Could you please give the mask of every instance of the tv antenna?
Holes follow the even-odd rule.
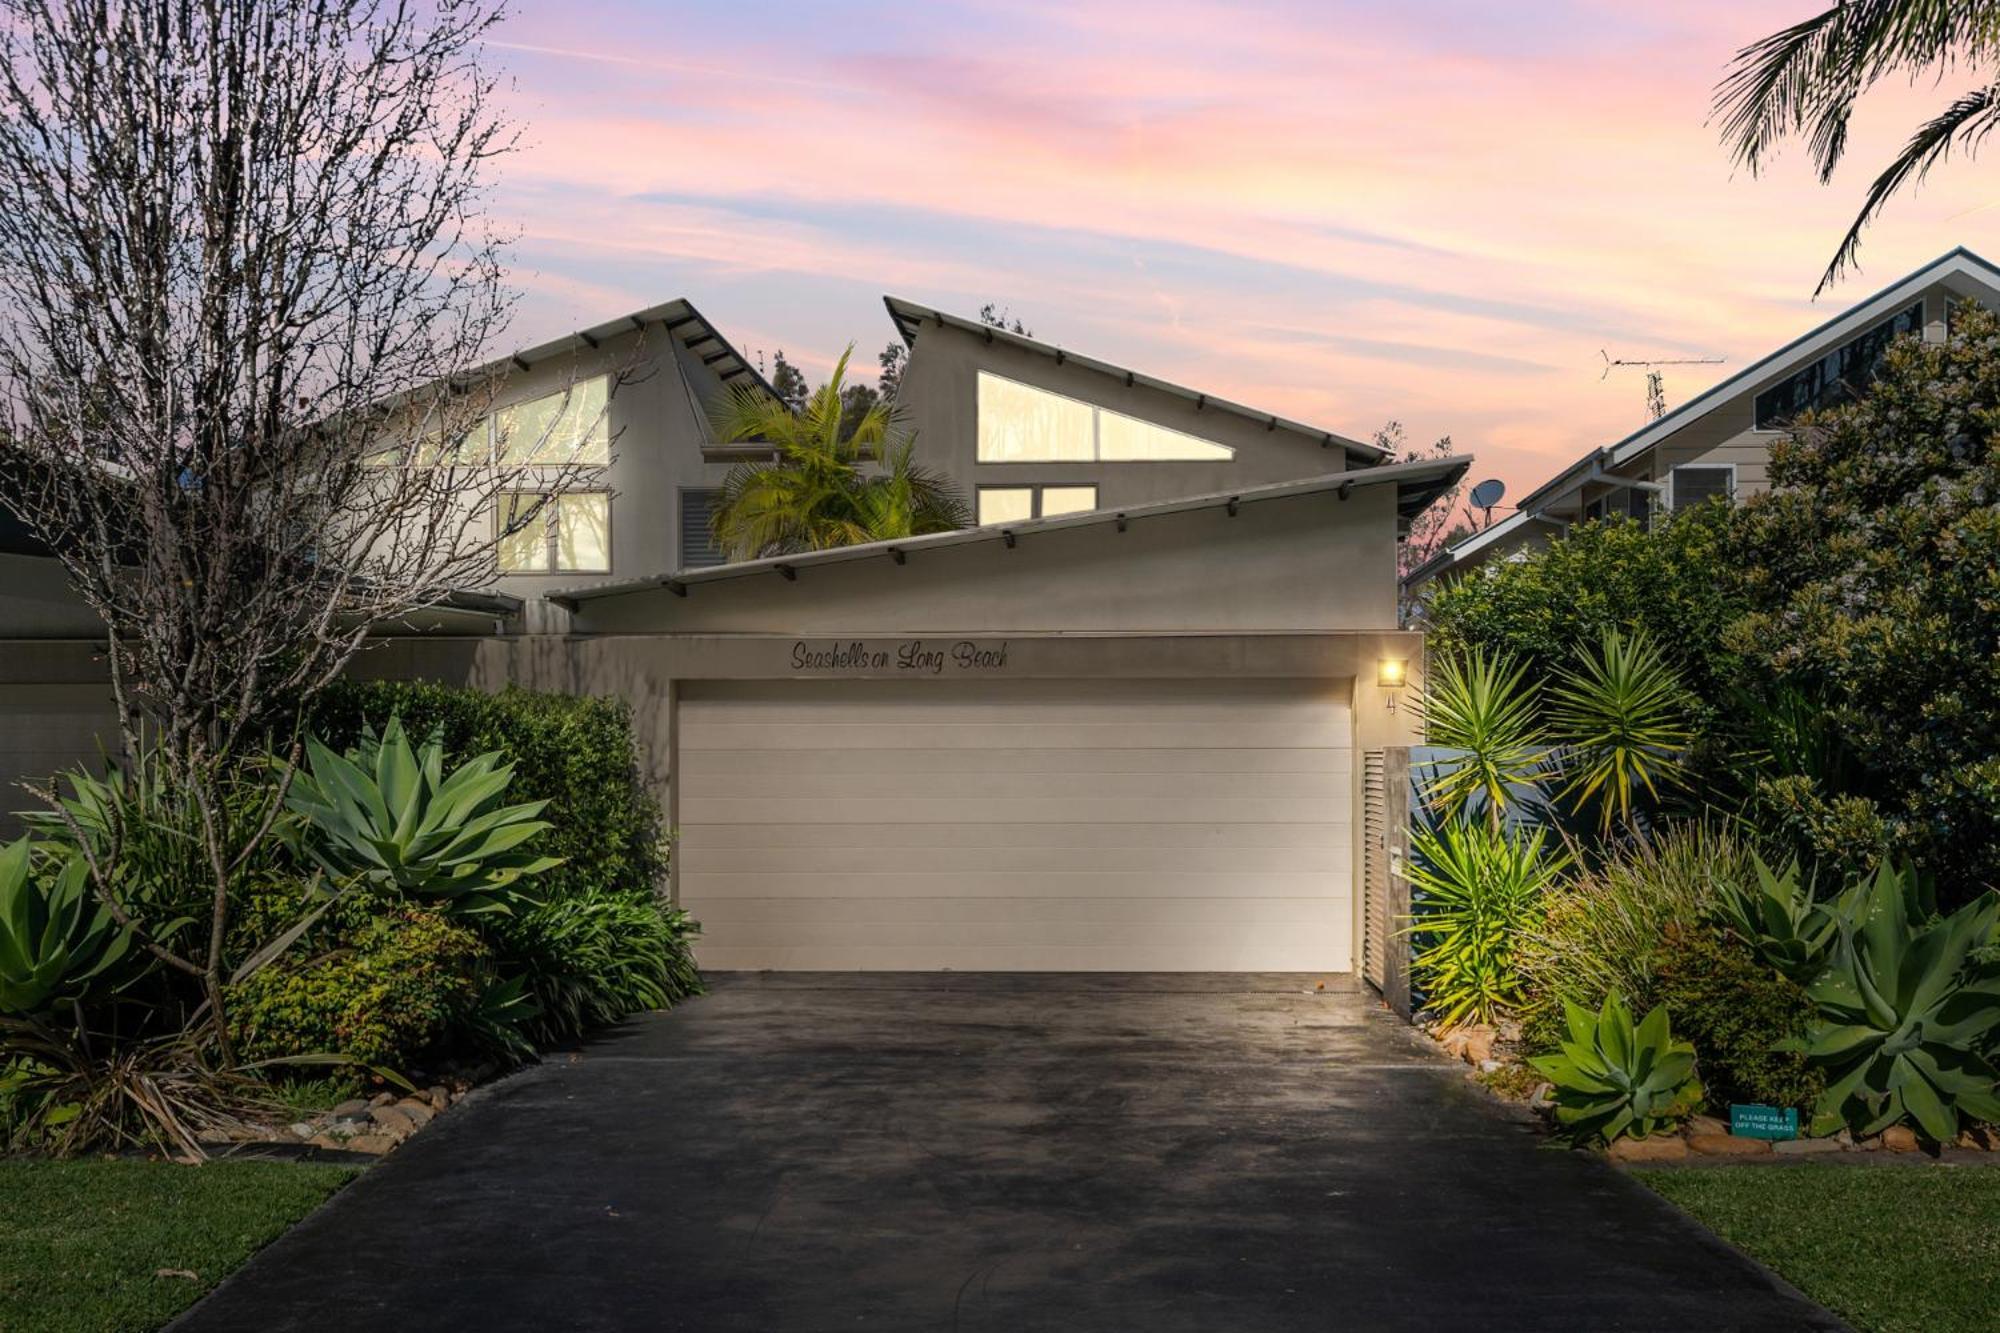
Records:
[[[1613,368],[1643,368],[1647,374],[1647,408],[1651,420],[1657,420],[1666,414],[1666,406],[1662,373],[1659,367],[1687,365],[1720,364],[1725,358],[1719,357],[1664,359],[1650,359],[1610,358],[1607,351],[1601,349],[1600,354],[1604,361],[1604,369],[1600,377],[1601,382]]]

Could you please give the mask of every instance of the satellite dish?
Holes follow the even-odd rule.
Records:
[[[1489,510],[1497,505],[1505,495],[1505,486],[1501,480],[1495,478],[1482,481],[1473,488],[1470,495],[1470,502],[1473,507]]]

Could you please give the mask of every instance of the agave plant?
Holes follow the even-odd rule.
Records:
[[[1910,1118],[1932,1140],[1947,1144],[1959,1133],[1961,1115],[2000,1122],[1996,1071],[1986,1058],[2000,1029],[2000,966],[1984,948],[2000,921],[2000,898],[1990,893],[1941,920],[1916,920],[1912,907],[1920,898],[1910,871],[1884,866],[1862,887],[1839,924],[1828,966],[1807,990],[1822,1019],[1802,1041],[1787,1044],[1826,1070],[1828,1085],[1815,1108],[1814,1133],[1830,1133],[1844,1124],[1860,1134],[1872,1134]]]
[[[1570,1040],[1560,1043],[1560,1053],[1532,1058],[1529,1063],[1549,1079],[1553,1087],[1558,1123],[1574,1143],[1611,1142],[1623,1136],[1642,1138],[1671,1128],[1701,1107],[1703,1089],[1695,1074],[1695,1052],[1691,1043],[1673,1039],[1665,1006],[1656,1006],[1636,1026],[1621,996],[1607,995],[1597,1015],[1567,1000],[1565,1007]]]
[[[519,882],[560,864],[560,858],[532,855],[524,845],[551,826],[538,818],[547,802],[501,803],[515,771],[496,751],[483,754],[445,774],[442,740],[434,736],[419,751],[413,748],[399,720],[393,718],[379,737],[369,736],[347,756],[337,755],[316,740],[307,741],[309,768],[295,776],[287,805],[306,825],[300,838],[306,853],[336,880],[359,879],[463,913],[507,910],[508,891]]]
[[[1422,940],[1413,965],[1428,1007],[1449,1027],[1465,1021],[1490,1022],[1515,1008],[1523,997],[1524,980],[1516,945],[1539,919],[1545,895],[1569,864],[1566,852],[1545,848],[1546,830],[1511,832],[1483,822],[1453,821],[1433,830],[1420,830],[1413,839],[1410,881],[1418,902],[1409,930]]]
[[[1538,720],[1538,685],[1528,677],[1527,666],[1511,656],[1474,648],[1461,655],[1443,654],[1431,663],[1422,703],[1426,739],[1430,744],[1464,752],[1462,757],[1445,761],[1425,792],[1426,799],[1444,816],[1455,816],[1472,804],[1483,807],[1489,825],[1499,827],[1506,809],[1522,789],[1532,789],[1550,772],[1551,751]]]
[[[1550,723],[1563,747],[1563,765],[1570,777],[1562,793],[1580,808],[1595,800],[1607,835],[1615,823],[1629,823],[1638,791],[1657,802],[1662,787],[1679,784],[1684,774],[1683,755],[1692,740],[1681,678],[1642,631],[1624,632],[1614,627],[1605,631],[1595,654],[1579,647],[1576,668],[1561,673],[1553,693]]]
[[[0,849],[0,1013],[27,1015],[42,1013],[59,1004],[82,999],[94,987],[132,978],[124,963],[143,955],[134,954],[132,934],[117,922],[89,889],[85,864],[68,857],[52,877],[38,876],[29,839],[24,836]]]
[[[1753,857],[1754,881],[1722,882],[1717,898],[1717,911],[1729,929],[1750,945],[1768,966],[1803,985],[1812,981],[1822,971],[1842,917],[1838,901],[1817,901],[1811,883],[1802,877],[1799,863],[1794,859],[1780,872],[1774,872],[1761,857]]]

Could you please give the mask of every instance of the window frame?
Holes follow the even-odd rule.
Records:
[[[1004,527],[1007,523],[1039,521],[1048,516],[1041,511],[1044,489],[1069,490],[1091,490],[1093,503],[1086,509],[1066,511],[1052,517],[1069,517],[1096,511],[1101,493],[1100,484],[1093,482],[1058,482],[999,482],[975,485],[973,512],[974,528]],[[979,497],[989,491],[1027,491],[1030,495],[1030,512],[1026,518],[1001,520],[987,522],[980,519]]]
[[[975,372],[974,409],[975,463],[982,466],[1028,466],[1032,467],[1125,466],[1155,464],[1232,464],[1238,460],[1236,447],[1127,412],[980,367]],[[1049,396],[1088,410],[1090,426],[1089,457],[1079,458],[991,458],[984,453],[986,415],[980,400],[980,384],[988,379],[1010,387]],[[1102,419],[1106,413],[1142,426],[1180,436],[1212,449],[1221,451],[1221,456],[1160,458],[1105,458],[1102,447]]]
[[[1675,478],[1684,471],[1721,471],[1728,475],[1728,484],[1725,492],[1719,497],[1711,496],[1706,499],[1721,498],[1727,505],[1734,506],[1737,501],[1738,465],[1733,462],[1690,462],[1675,465],[1668,470],[1667,504],[1670,512],[1679,512],[1683,507],[1679,500]]]
[[[534,578],[579,574],[609,574],[613,572],[614,490],[604,486],[591,486],[555,492],[519,489],[496,492],[493,513],[497,565],[502,557],[500,544],[508,538],[501,515],[503,508],[513,496],[532,496],[541,499],[542,547],[547,564],[542,568],[512,569],[500,565],[497,571],[502,578]],[[602,567],[564,567],[560,562],[560,500],[587,496],[604,496],[604,541],[605,561]]]

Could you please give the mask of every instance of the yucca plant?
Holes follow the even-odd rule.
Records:
[[[1840,922],[1827,967],[1807,989],[1821,1019],[1795,1048],[1826,1071],[1828,1084],[1814,1111],[1814,1133],[1831,1133],[1844,1124],[1858,1134],[1872,1134],[1909,1119],[1934,1142],[1949,1143],[1957,1136],[1962,1116],[2000,1122],[1999,1075],[1987,1058],[2000,1031],[2000,965],[1985,948],[2000,921],[2000,898],[1990,893],[1941,920],[1919,920],[1911,908],[1920,897],[1910,870],[1884,866],[1855,894]]]
[[[150,961],[134,947],[134,938],[93,894],[83,862],[67,857],[53,873],[39,874],[30,840],[24,836],[0,849],[0,1013],[34,1016],[60,1004],[81,1000],[95,988],[129,980]]]
[[[1777,873],[1759,856],[1753,858],[1753,877],[1724,884],[1716,900],[1717,913],[1726,927],[1751,946],[1767,965],[1800,984],[1810,983],[1824,967],[1841,919],[1838,902],[1819,902],[1795,858]]]
[[[1674,1040],[1665,1006],[1656,1006],[1636,1026],[1623,999],[1613,992],[1595,1015],[1572,1002],[1565,1002],[1569,1041],[1561,1042],[1559,1053],[1531,1058],[1529,1063],[1552,1083],[1558,1125],[1575,1144],[1609,1143],[1625,1136],[1642,1138],[1670,1129],[1700,1108],[1703,1089],[1695,1074],[1696,1054],[1690,1042]]]
[[[348,756],[337,755],[315,740],[307,740],[308,765],[295,776],[287,802],[305,824],[299,839],[304,851],[336,881],[360,878],[457,913],[507,911],[509,893],[519,882],[560,864],[560,858],[533,855],[524,846],[551,825],[539,819],[546,801],[502,804],[515,770],[497,751],[481,754],[445,774],[442,742],[435,736],[414,750],[399,719],[392,719],[379,737],[369,736]]]
[[[1539,686],[1528,676],[1527,666],[1510,656],[1475,647],[1461,654],[1443,654],[1431,662],[1421,705],[1427,743],[1464,752],[1462,756],[1441,762],[1424,796],[1443,817],[1454,817],[1474,803],[1483,808],[1488,825],[1499,828],[1508,805],[1522,788],[1535,788],[1550,772],[1551,749],[1538,718]]]
[[[1642,630],[1626,631],[1606,629],[1595,652],[1578,647],[1576,668],[1561,673],[1552,692],[1550,726],[1563,750],[1562,765],[1569,777],[1562,794],[1580,809],[1596,801],[1603,832],[1608,834],[1615,823],[1629,823],[1638,793],[1657,803],[1662,788],[1680,784],[1685,770],[1684,755],[1694,736],[1687,722],[1687,694],[1679,675]]]
[[[1568,866],[1567,853],[1546,846],[1546,830],[1509,831],[1484,822],[1457,820],[1415,834],[1409,874],[1414,900],[1410,929],[1420,943],[1412,964],[1427,1007],[1448,1027],[1467,1021],[1491,1022],[1514,1009],[1523,997],[1524,983],[1516,945],[1539,918],[1547,892]]]

